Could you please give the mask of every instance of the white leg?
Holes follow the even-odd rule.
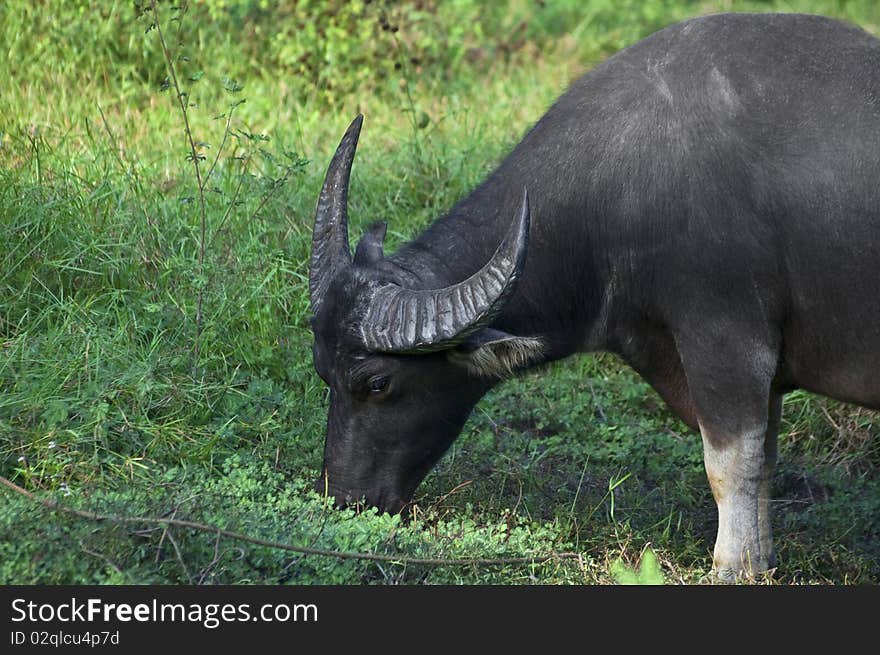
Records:
[[[697,323],[675,338],[687,378],[688,386],[702,436],[705,467],[718,510],[718,532],[714,550],[713,567],[720,580],[730,581],[741,577],[752,578],[775,567],[770,516],[770,498],[772,474],[776,456],[776,437],[779,420],[780,398],[772,387],[779,360],[777,340],[762,324],[762,314],[734,316],[705,313],[713,319]],[[743,299],[742,307],[748,308],[749,299]]]
[[[717,506],[719,525],[714,551],[713,567],[717,576],[724,581],[732,581],[741,577],[751,578],[775,566],[769,508],[770,477],[772,473],[772,464],[765,449],[766,428],[760,428],[735,435],[721,435],[701,425],[703,439],[705,467]],[[772,445],[775,454],[775,432]]]
[[[758,507],[760,544],[762,553],[768,553],[767,568],[774,569],[777,565],[777,559],[773,543],[772,518],[771,506],[772,496],[772,480],[777,458],[777,451],[778,433],[782,408],[782,395],[775,395],[770,398],[768,418],[768,425],[764,443],[764,459],[759,486],[759,502]]]

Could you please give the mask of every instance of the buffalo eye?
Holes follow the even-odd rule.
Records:
[[[387,390],[390,382],[389,377],[378,375],[370,378],[367,382],[367,386],[371,394],[381,394]]]

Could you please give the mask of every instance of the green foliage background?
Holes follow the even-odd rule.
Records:
[[[0,583],[509,583],[702,582],[709,570],[715,520],[697,437],[677,421],[645,383],[609,356],[581,357],[511,381],[484,399],[453,448],[417,493],[417,519],[408,524],[370,512],[332,512],[308,487],[320,468],[327,395],[312,369],[306,281],[312,213],[326,163],[345,126],[358,111],[367,115],[351,191],[352,236],[374,220],[388,220],[390,247],[401,244],[472,188],[576,76],[637,39],[684,17],[718,11],[805,11],[842,17],[880,34],[880,6],[872,0],[709,1],[633,0],[341,2],[191,1],[184,15],[162,2],[159,11],[191,106],[189,119],[207,165],[220,153],[207,185],[209,251],[200,269],[197,189],[156,32],[139,4],[11,0],[0,4],[0,473],[41,496],[100,512],[187,518],[266,538],[302,545],[427,557],[504,556],[575,550],[584,560],[515,567],[424,567],[298,556],[182,530],[141,529],[92,523],[41,508],[6,490],[0,491]],[[877,583],[879,574],[878,414],[797,392],[787,397],[781,467],[775,483],[781,582]],[[199,359],[193,362],[194,317],[200,292],[206,308]]]

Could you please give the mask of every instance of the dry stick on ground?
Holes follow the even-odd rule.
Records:
[[[147,524],[187,528],[220,535],[236,540],[302,554],[348,559],[389,562],[405,564],[434,566],[503,565],[522,565],[537,564],[553,560],[577,560],[583,569],[585,565],[582,554],[574,552],[553,552],[532,556],[496,558],[420,558],[395,555],[342,551],[311,547],[302,547],[280,542],[253,537],[213,526],[186,520],[169,518],[104,515],[64,506],[53,500],[39,498],[4,477],[0,476],[0,484],[25,497],[52,510],[57,510],[92,521],[122,524]]]

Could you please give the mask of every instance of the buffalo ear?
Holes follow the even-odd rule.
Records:
[[[544,345],[541,339],[533,337],[521,337],[487,327],[470,336],[455,348],[447,352],[450,360],[465,367],[476,376],[490,378],[504,378],[513,376],[516,371],[527,367],[541,360],[544,353]]]
[[[355,265],[368,266],[374,264],[383,259],[383,244],[387,228],[387,224],[383,222],[379,222],[373,224],[360,240],[357,246],[354,261]]]

